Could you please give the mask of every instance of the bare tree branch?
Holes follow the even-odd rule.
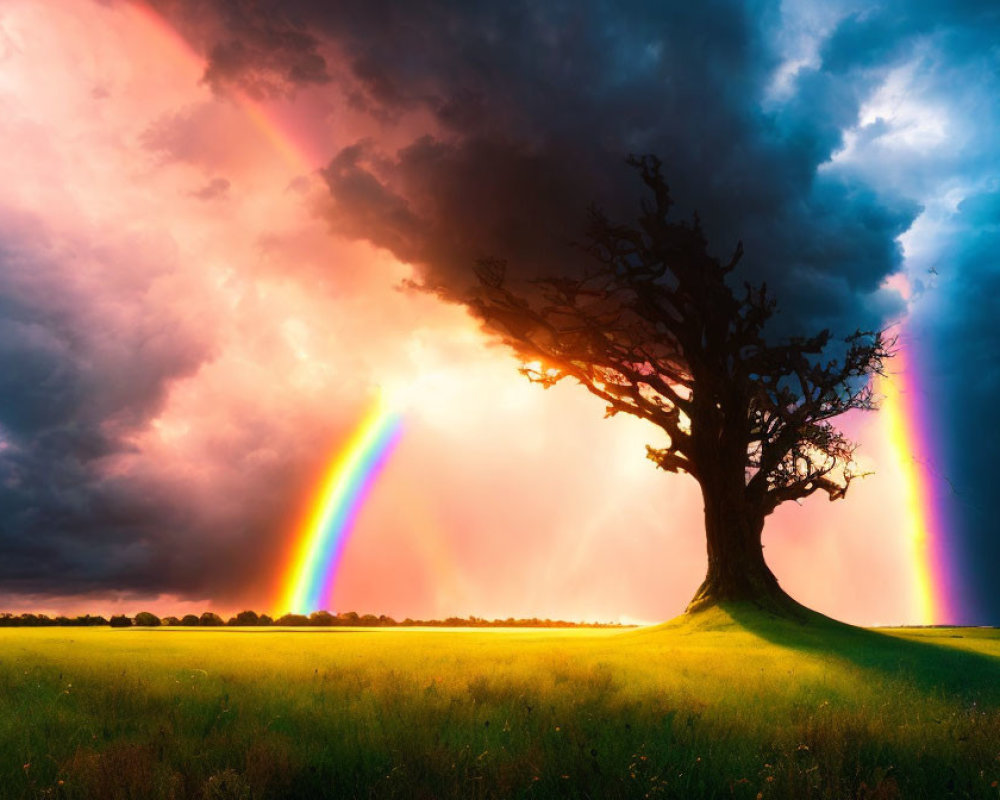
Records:
[[[757,551],[764,518],[780,504],[824,492],[831,501],[844,497],[851,481],[864,475],[853,470],[856,445],[830,422],[847,411],[877,408],[869,378],[883,374],[896,342],[881,331],[857,331],[839,342],[826,330],[776,343],[765,338],[765,327],[777,306],[765,287],[746,284],[738,296],[726,281],[744,256],[741,242],[724,262],[710,255],[697,216],[690,222],[669,219],[672,202],[659,159],[645,155],[628,159],[649,191],[636,225],[614,224],[598,209],[591,209],[586,240],[578,249],[585,259],[573,277],[543,278],[513,289],[507,286],[505,263],[495,259],[482,260],[476,268],[481,286],[470,304],[486,325],[522,357],[527,378],[548,388],[569,376],[604,402],[608,417],[624,412],[651,422],[666,434],[666,447],[647,446],[647,457],[664,471],[691,474],[703,488],[709,546],[709,576],[695,601],[728,584],[730,597],[740,594],[732,586],[778,586],[760,560],[761,577],[741,583],[731,577],[750,556],[739,541],[756,539]],[[719,541],[733,550],[736,567],[719,554]]]

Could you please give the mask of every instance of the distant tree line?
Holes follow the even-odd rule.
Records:
[[[359,614],[353,611],[334,614],[328,611],[316,611],[309,615],[286,614],[275,619],[266,614],[258,614],[251,610],[244,610],[225,621],[217,613],[206,611],[200,615],[188,614],[182,617],[172,616],[159,617],[148,611],[139,612],[133,617],[117,615],[109,617],[86,615],[72,618],[64,616],[50,617],[44,614],[27,613],[16,615],[9,613],[0,613],[0,627],[93,626],[128,627],[153,627],[164,626],[209,627],[215,626],[256,627],[278,626],[287,627],[534,627],[557,628],[592,627],[628,627],[617,623],[583,623],[533,618],[513,618],[488,620],[473,616],[465,617],[449,617],[443,620],[416,620],[409,618],[399,621],[385,615]]]
[[[44,614],[24,613],[16,616],[10,613],[1,613],[0,618],[0,627],[39,627],[62,626],[82,627],[89,626],[109,626],[109,620],[102,616],[83,615],[71,618],[64,616],[50,617]]]

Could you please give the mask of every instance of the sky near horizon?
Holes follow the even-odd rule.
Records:
[[[363,507],[337,573],[333,610],[415,617],[475,616],[654,621],[682,612],[706,569],[700,495],[693,479],[656,471],[644,452],[661,434],[637,419],[604,417],[602,403],[568,383],[544,392],[518,376],[514,356],[486,336],[462,305],[478,255],[504,256],[521,275],[571,267],[582,258],[568,247],[593,200],[624,220],[636,212],[639,186],[622,159],[629,152],[660,153],[682,216],[697,208],[718,256],[745,241],[745,278],[772,287],[789,332],[897,324],[922,355],[912,368],[932,420],[929,464],[964,593],[959,622],[998,623],[1000,593],[989,572],[1000,556],[989,508],[998,435],[991,423],[1000,376],[1000,171],[998,101],[1000,15],[987,3],[475,3],[163,2],[6,0],[0,7],[0,487],[0,610],[66,612],[273,611],[297,526],[327,466],[379,395],[402,414],[403,434]],[[853,484],[845,501],[786,504],[766,523],[765,556],[785,589],[823,613],[861,624],[920,623],[904,477],[884,419],[869,413],[844,420],[875,475]]]

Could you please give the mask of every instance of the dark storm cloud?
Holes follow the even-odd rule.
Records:
[[[0,215],[0,535],[4,556],[0,561],[0,585],[6,591],[70,593],[110,586],[119,588],[159,586],[168,579],[161,556],[175,546],[168,538],[155,539],[157,517],[180,529],[184,515],[167,496],[156,496],[156,487],[134,485],[107,470],[110,460],[131,450],[130,437],[147,425],[162,407],[170,381],[192,372],[209,354],[209,345],[190,325],[145,301],[149,285],[160,273],[153,263],[142,263],[155,248],[155,243],[136,241],[114,246],[53,234],[32,217],[5,212]],[[113,276],[106,268],[107,263],[129,262],[133,270]]]
[[[182,33],[207,52],[210,62],[203,79],[218,91],[235,84],[257,98],[279,96],[302,85],[322,85],[330,80],[325,59],[317,48],[318,43],[291,6],[278,2],[259,3],[254,0],[230,0],[213,4],[195,4],[182,0],[153,0],[152,5],[169,18]]]
[[[947,532],[956,550],[964,581],[957,591],[964,597],[968,622],[997,624],[1000,619],[1000,593],[997,588],[996,565],[1000,563],[1000,532],[996,520],[996,467],[1000,441],[995,422],[1000,386],[1000,191],[973,194],[960,202],[949,240],[945,243],[934,274],[928,276],[928,288],[914,316],[914,328],[923,360],[916,368],[921,376],[928,406],[934,410],[934,426],[948,433],[937,444],[937,461],[929,465],[935,475],[947,480],[939,488],[947,514]]]
[[[942,36],[948,49],[948,59],[953,62],[976,56],[994,44],[996,30],[1000,23],[1000,8],[988,0],[968,0],[964,2],[951,2],[947,0],[921,0],[916,2],[898,1],[874,4],[847,16],[823,45],[822,54],[826,68],[839,73],[858,69],[883,67],[909,55],[920,45],[923,37]]]
[[[104,455],[119,437],[143,424],[162,404],[167,380],[191,371],[205,356],[205,345],[184,321],[148,307],[143,299],[151,281],[158,277],[158,267],[142,262],[143,254],[127,254],[134,266],[133,273],[102,281],[105,263],[123,257],[128,246],[156,245],[139,241],[105,247],[77,237],[57,237],[35,218],[5,211],[0,214],[0,389],[4,401],[0,423],[15,443],[21,438],[56,437],[82,460]],[[93,294],[102,288],[117,296],[105,305]],[[116,307],[115,300],[135,304]]]
[[[237,423],[210,436],[204,450],[143,450],[143,437],[163,412],[172,386],[211,362],[217,354],[216,297],[199,282],[188,279],[172,239],[161,234],[131,234],[68,224],[55,225],[0,207],[0,595],[64,596],[117,593],[146,597],[160,593],[228,600],[251,586],[270,585],[273,555],[287,532],[290,506],[327,456],[311,436],[288,438],[270,410],[249,403]],[[223,189],[216,179],[207,188]]]
[[[798,72],[788,96],[775,100],[770,89],[782,57],[774,44],[782,16],[777,4],[761,3],[452,3],[291,3],[279,6],[325,44],[330,75],[352,103],[385,123],[413,133],[408,145],[388,151],[369,139],[343,149],[324,172],[332,194],[331,224],[338,233],[369,240],[420,266],[429,286],[460,299],[472,280],[471,265],[483,254],[506,259],[515,274],[528,275],[579,268],[580,257],[566,245],[580,239],[587,206],[594,201],[622,220],[634,218],[640,193],[638,180],[622,162],[628,153],[659,153],[682,215],[699,211],[716,254],[725,258],[741,238],[747,250],[744,276],[766,281],[778,292],[785,327],[829,325],[844,330],[877,323],[900,308],[899,298],[877,287],[901,263],[897,239],[920,210],[916,203],[878,193],[848,176],[819,170],[841,146],[843,130],[856,123],[859,106],[878,74],[844,68],[839,44],[831,45],[822,65]],[[284,26],[271,26],[277,5],[257,3],[241,7],[253,32],[245,38],[268,50],[268,64],[281,59]],[[240,81],[240,70],[214,54],[207,75],[223,68],[231,81]]]

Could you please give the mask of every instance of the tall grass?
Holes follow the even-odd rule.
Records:
[[[1000,637],[995,630],[930,630],[878,633],[832,625],[783,623],[734,608],[643,631],[352,630],[0,629],[0,798],[238,798],[331,797],[480,798],[505,797],[670,798],[1000,798]]]

